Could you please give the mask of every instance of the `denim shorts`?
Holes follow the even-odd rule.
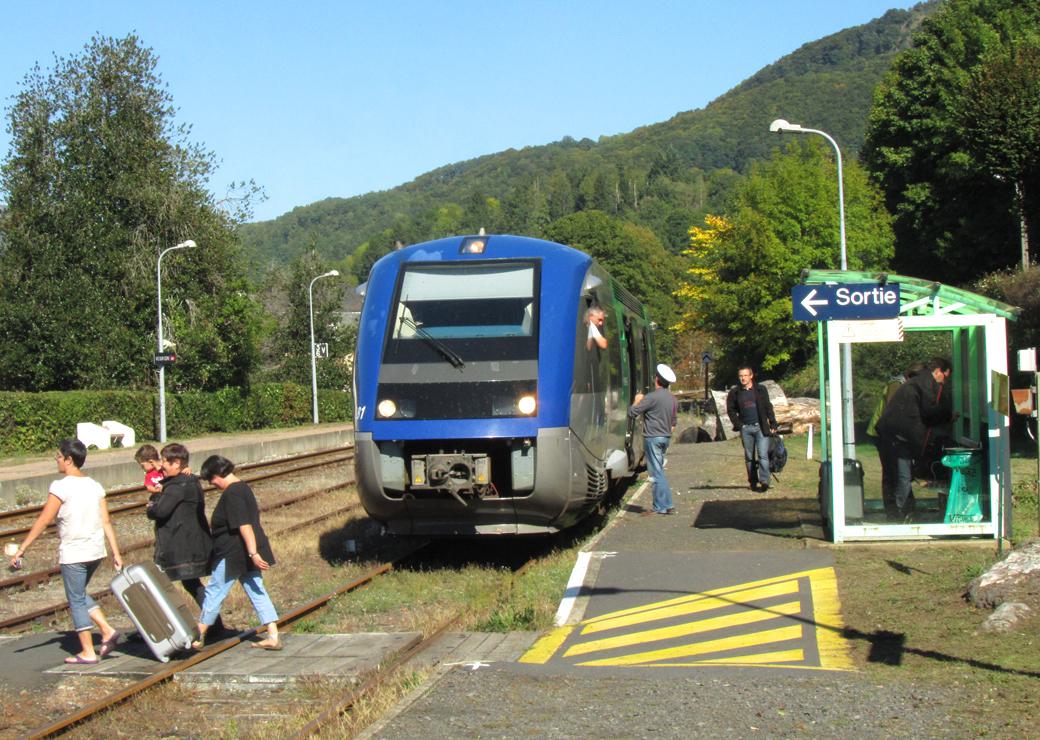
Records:
[[[94,561],[60,565],[65,591],[73,621],[74,627],[77,632],[91,629],[93,624],[88,613],[99,607],[87,591],[87,586],[94,573],[102,561],[99,559]]]

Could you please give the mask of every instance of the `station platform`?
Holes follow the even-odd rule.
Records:
[[[251,642],[245,641],[175,676],[176,681],[197,687],[259,688],[280,686],[320,676],[327,679],[355,681],[385,660],[411,647],[421,639],[420,632],[320,634],[283,632],[280,637],[285,648],[279,652],[251,648]],[[82,675],[139,680],[165,669],[187,653],[174,655],[169,664],[156,660],[145,643],[132,632],[124,637],[109,656],[94,665],[68,665],[63,659],[79,650],[78,638],[73,631],[57,632],[49,631],[20,636],[0,636],[0,687],[16,691],[32,691],[52,685],[56,677]],[[443,634],[435,645],[423,653],[416,668],[465,666],[469,667],[516,661],[536,640],[535,632],[494,633],[456,632]]]
[[[186,439],[169,438],[167,442],[180,442],[188,448],[193,463],[197,466],[211,454],[221,454],[237,464],[251,463],[351,444],[353,427],[351,423],[329,423],[289,428],[222,434]],[[0,465],[0,505],[10,507],[30,501],[37,503],[45,499],[50,484],[57,476],[53,450],[35,457]],[[141,468],[133,459],[138,445],[132,448],[118,448],[107,450],[89,449],[84,471],[107,489],[140,484],[143,480]],[[144,440],[140,444],[151,443],[159,449],[161,444]]]
[[[372,727],[363,737],[405,738],[434,732],[483,737],[490,727],[494,735],[688,737],[739,726],[772,726],[782,734],[798,731],[782,719],[793,697],[810,704],[821,688],[859,680],[844,633],[832,551],[824,540],[816,494],[776,483],[767,494],[748,490],[739,439],[726,442],[674,445],[668,450],[666,472],[674,495],[675,515],[652,513],[650,483],[643,480],[605,530],[579,555],[555,620],[558,626],[543,633],[519,659],[448,671],[399,706],[397,713]],[[727,719],[705,720],[701,707]],[[762,719],[773,711],[778,720]]]

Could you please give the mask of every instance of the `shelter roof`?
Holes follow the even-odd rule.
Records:
[[[1016,321],[1023,309],[969,291],[935,282],[912,277],[874,271],[808,270],[802,273],[802,284],[865,283],[898,284],[900,288],[900,315],[970,315],[991,314]]]

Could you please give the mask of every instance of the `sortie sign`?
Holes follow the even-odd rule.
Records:
[[[900,293],[898,284],[887,285],[868,284],[796,285],[792,290],[793,319],[801,321],[821,321],[835,319],[889,319],[898,317],[900,308]]]

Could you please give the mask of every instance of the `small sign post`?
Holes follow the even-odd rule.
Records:
[[[153,357],[154,365],[161,367],[166,367],[172,365],[176,362],[176,353],[156,353]]]
[[[319,359],[323,359],[327,358],[329,354],[328,343],[315,343],[314,348],[314,354],[315,358]]]

